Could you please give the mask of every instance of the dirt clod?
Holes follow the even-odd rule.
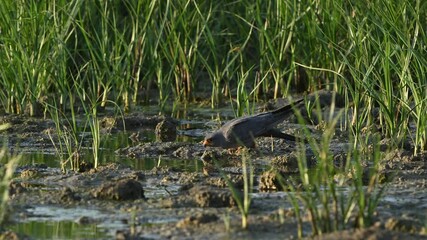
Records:
[[[60,199],[64,202],[77,201],[81,200],[81,197],[76,194],[71,188],[66,187],[66,188],[63,189],[60,194]]]
[[[169,141],[173,141],[176,139],[177,133],[176,128],[176,124],[171,120],[167,118],[157,124],[155,129],[156,139],[159,141],[165,142]]]
[[[21,172],[21,178],[24,179],[28,179],[35,178],[39,176],[39,172],[35,169],[26,169]]]
[[[133,200],[137,199],[144,198],[144,191],[142,185],[138,181],[131,179],[125,179],[117,182],[107,183],[96,189],[91,194],[96,198],[100,198],[114,200]]]
[[[189,192],[190,196],[193,196],[193,198],[196,203],[199,207],[212,207],[216,208],[221,207],[227,207],[234,206],[235,204],[234,200],[230,192],[228,191],[212,189],[207,187],[202,186],[202,187],[196,186],[198,187],[193,187]]]
[[[180,228],[196,226],[207,223],[211,222],[216,221],[218,220],[218,216],[214,214],[206,213],[197,213],[197,214],[190,216],[187,217],[179,221],[178,221],[176,226]]]
[[[385,226],[386,229],[395,231],[411,233],[420,234],[426,231],[426,229],[418,222],[410,219],[396,218],[391,218],[386,221]]]
[[[270,171],[267,171],[262,174],[259,181],[259,189],[263,191],[270,190],[277,190],[282,189],[282,186],[280,184],[280,182],[277,176],[278,173],[275,171]]]

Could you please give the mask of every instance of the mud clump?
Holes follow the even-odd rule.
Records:
[[[81,162],[79,162],[78,166],[77,171],[81,173],[85,172],[89,172],[90,170],[94,168],[94,164],[89,162],[83,161]]]
[[[112,130],[116,125],[116,118],[108,116],[109,117],[105,117],[100,120],[100,126],[103,131],[103,132],[107,133],[112,131]]]
[[[293,191],[302,187],[301,182],[297,179],[292,179],[292,181],[289,177],[289,173],[275,170],[269,170],[263,173],[262,173],[259,179],[259,187],[260,191],[264,192],[273,191]]]
[[[76,194],[71,188],[66,187],[61,191],[60,196],[61,201],[65,202],[80,201],[81,199],[81,197]]]
[[[217,154],[217,152],[207,150],[205,151],[204,151],[201,157],[201,159],[203,162],[207,162],[210,163],[214,161],[212,160],[219,158],[219,154]]]
[[[9,195],[12,196],[16,194],[20,194],[26,191],[27,191],[27,189],[23,183],[21,182],[12,181],[9,185]]]
[[[155,129],[156,139],[157,141],[166,142],[170,142],[175,140],[177,135],[176,124],[175,122],[168,118],[165,119],[157,124]]]
[[[232,184],[234,188],[241,189],[242,189],[244,184],[244,180],[242,175],[233,175],[229,174],[225,177],[227,178],[221,177],[210,177],[206,179],[206,183],[210,185],[223,188],[229,186],[229,184]]]
[[[223,207],[228,207],[236,205],[232,196],[228,191],[216,190],[206,187],[193,187],[189,192],[190,196],[193,196],[195,203],[200,207],[212,207],[216,208]]]
[[[131,179],[125,179],[117,182],[111,183],[107,183],[94,190],[91,194],[96,198],[106,199],[113,200],[133,200],[137,199],[144,198],[144,191],[142,185],[138,181]]]
[[[422,234],[427,232],[426,228],[422,226],[422,224],[417,221],[411,220],[412,219],[394,218],[389,218],[385,224],[385,228],[389,230],[395,231],[404,232],[415,234]]]
[[[214,214],[206,213],[197,213],[197,214],[187,217],[178,222],[176,225],[179,228],[191,227],[195,226],[199,226],[199,225],[208,223],[213,222],[218,220],[218,216]]]
[[[278,156],[277,156],[272,159],[272,166],[274,167],[280,171],[286,173],[298,173],[299,171],[298,161],[297,153],[292,153],[288,155]],[[312,167],[316,165],[316,161],[315,157],[308,154],[306,159],[307,163],[306,163],[308,168]]]
[[[179,148],[172,153],[172,154],[174,157],[188,159],[193,157],[192,154],[191,149],[190,149],[187,147],[179,147]]]
[[[278,173],[275,171],[269,170],[271,171],[264,172],[261,176],[259,182],[259,189],[263,191],[274,190],[280,190],[283,188],[277,176]]]
[[[22,179],[28,179],[40,177],[41,174],[35,169],[26,169],[22,171],[20,176],[21,176]]]
[[[294,155],[284,155],[282,156],[278,156],[272,159],[272,165],[279,170],[285,172],[293,173],[297,173],[299,171],[298,168],[298,160],[296,156]]]

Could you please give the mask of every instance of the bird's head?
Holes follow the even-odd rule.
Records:
[[[205,138],[203,142],[203,146],[206,147],[208,146],[213,147],[221,147],[226,148],[227,144],[227,142],[222,132],[218,131],[215,131],[215,132],[208,134]]]

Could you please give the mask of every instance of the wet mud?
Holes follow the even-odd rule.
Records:
[[[277,171],[283,178],[298,177],[297,144],[279,139],[263,138],[257,139],[257,149],[231,151],[213,148],[204,148],[199,142],[204,133],[211,130],[208,126],[201,127],[193,142],[176,142],[177,136],[189,133],[184,130],[176,130],[180,124],[180,120],[156,116],[146,116],[142,114],[134,114],[121,118],[105,116],[101,124],[104,134],[113,134],[127,130],[133,143],[126,146],[120,146],[113,150],[116,155],[134,159],[163,157],[177,162],[196,158],[202,168],[192,171],[166,166],[156,166],[150,169],[136,170],[119,162],[102,164],[96,169],[81,166],[81,171],[62,172],[59,167],[51,167],[44,164],[28,164],[19,166],[10,185],[10,202],[7,225],[17,224],[34,215],[33,209],[43,207],[59,207],[69,209],[96,210],[103,213],[103,217],[91,216],[75,216],[73,220],[79,224],[101,224],[112,219],[121,222],[120,226],[108,229],[109,236],[118,239],[286,239],[297,238],[295,213],[286,195],[289,189],[283,189],[277,178]],[[408,149],[396,150],[384,155],[381,162],[382,183],[387,185],[377,208],[373,226],[356,230],[350,229],[323,235],[315,239],[425,239],[427,235],[427,184],[426,153],[414,157],[409,146]],[[55,125],[51,120],[29,118],[18,116],[2,116],[0,123],[11,123],[11,128],[2,133],[11,152],[30,151],[54,152],[49,135],[55,137]],[[242,175],[242,157],[250,158],[254,171],[254,187],[248,221],[248,230],[241,229],[241,216],[231,190],[230,183],[236,194],[242,194],[244,182]],[[331,144],[335,167],[339,168],[344,165],[347,142],[343,141],[345,134],[338,131]],[[289,119],[278,127],[288,134],[298,133],[302,129],[293,119]],[[157,141],[145,141],[142,132],[148,129],[155,133]],[[307,166],[317,165],[315,155],[307,148]],[[305,213],[303,226],[306,236],[310,233],[309,216]],[[321,136],[322,129],[313,125],[310,129],[314,136]],[[16,234],[9,231],[1,233],[7,238]],[[389,144],[386,139],[381,142],[385,147]],[[32,238],[17,234],[17,238]]]

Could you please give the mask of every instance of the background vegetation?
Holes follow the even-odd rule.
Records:
[[[288,96],[291,92],[301,92],[328,89],[343,94],[348,112],[348,123],[356,135],[366,126],[373,122],[372,109],[379,107],[379,119],[382,133],[397,140],[407,137],[410,122],[416,130],[416,134],[411,136],[416,146],[415,152],[425,149],[427,136],[425,113],[427,109],[426,50],[427,2],[419,0],[376,0],[370,1],[324,0],[301,1],[291,0],[266,1],[122,0],[98,1],[70,0],[4,0],[0,7],[0,103],[5,112],[34,114],[50,105],[63,109],[81,102],[88,102],[93,106],[114,102],[125,109],[154,99],[161,106],[170,101],[187,102],[208,98],[212,107],[232,99],[240,115],[254,101]]]

